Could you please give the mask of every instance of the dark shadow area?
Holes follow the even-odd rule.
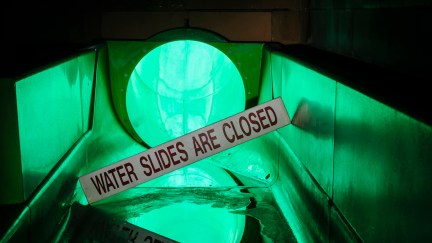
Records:
[[[23,211],[26,206],[24,203],[20,203],[22,204],[13,204],[1,205],[0,210],[2,217],[0,225],[0,237],[3,237],[9,229],[14,223],[18,218],[19,216]]]
[[[1,50],[0,67],[0,78],[19,78],[34,72],[43,70],[48,66],[52,66],[53,63],[57,63],[63,60],[83,51],[87,46],[83,44],[30,44],[11,44],[5,47],[4,44]]]
[[[289,45],[281,47],[281,51],[296,59],[297,61],[318,71],[334,79],[339,82],[360,92],[399,111],[404,113],[413,118],[430,125],[432,124],[432,114],[428,105],[432,102],[429,85],[432,80],[431,78],[426,79],[413,75],[411,76],[373,65],[350,58],[328,52],[304,45]]]

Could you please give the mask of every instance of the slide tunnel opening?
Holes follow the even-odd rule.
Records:
[[[220,50],[206,43],[190,40],[178,40],[163,44],[152,50],[141,59],[134,69],[130,77],[126,93],[126,109],[133,128],[145,143],[153,147],[215,122],[244,110],[245,106],[245,90],[242,78],[234,63]]]
[[[142,140],[151,147],[156,146],[178,137],[245,110],[245,90],[242,78],[238,69],[228,56],[218,49],[203,42],[192,40],[176,40],[158,46],[145,55],[134,68],[129,80],[126,93],[126,106],[129,119],[133,128]],[[160,207],[128,219],[131,223],[183,242],[240,242],[244,231],[246,215],[232,214],[224,208],[215,208],[208,204],[210,199],[204,204],[196,203],[192,197],[192,202],[187,200],[174,204],[161,202]],[[223,169],[206,162],[185,167],[146,183],[146,187],[201,187],[238,186],[232,177]],[[192,227],[196,233],[189,232]],[[173,224],[177,225],[174,227],[166,227]]]

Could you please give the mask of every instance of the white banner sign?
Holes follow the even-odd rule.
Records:
[[[133,187],[200,160],[272,131],[290,124],[290,120],[285,107],[281,98],[277,98],[272,100],[195,131],[115,163],[98,170],[82,176],[79,179],[87,199],[90,204]]]

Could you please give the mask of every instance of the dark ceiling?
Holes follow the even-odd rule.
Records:
[[[431,125],[432,117],[430,110],[431,96],[430,88],[432,64],[430,60],[432,56],[432,31],[429,25],[432,21],[432,2],[424,0],[409,2],[400,0],[389,3],[382,1],[365,1],[343,0],[338,1],[298,0],[262,0],[216,1],[188,0],[142,1],[132,0],[118,1],[111,0],[102,2],[76,1],[63,6],[37,3],[23,8],[17,3],[13,6],[1,8],[0,71],[0,78],[16,78],[74,54],[85,48],[107,39],[145,39],[161,31],[185,26],[208,29],[224,36],[230,41],[273,42],[280,43],[283,50],[293,55],[346,83],[350,86]]]

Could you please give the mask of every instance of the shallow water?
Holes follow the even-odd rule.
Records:
[[[94,205],[84,205],[76,201],[71,205],[69,214],[62,230],[57,237],[56,242],[219,242],[296,242],[292,232],[276,203],[268,187],[199,187],[165,188],[136,187],[126,191]]]

